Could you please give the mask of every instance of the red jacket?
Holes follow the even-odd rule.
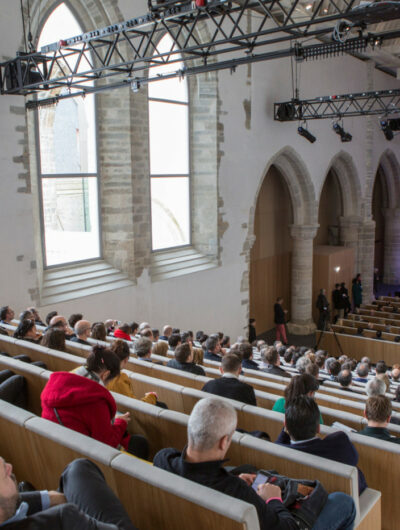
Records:
[[[117,448],[120,443],[126,450],[131,436],[125,432],[127,424],[125,420],[117,418],[111,423],[116,413],[116,403],[110,392],[100,384],[95,381],[73,373],[65,372],[55,372],[50,375],[49,380],[41,394],[42,410],[42,417],[59,424],[59,422],[54,411],[55,407],[61,421],[62,425],[107,444]]]
[[[114,331],[114,337],[116,338],[123,339],[129,341],[131,341],[131,339],[130,335],[124,332],[120,329],[119,328]]]

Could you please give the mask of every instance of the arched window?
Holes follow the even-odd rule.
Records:
[[[155,82],[150,82],[148,87],[149,105],[149,126],[152,238],[152,251],[187,245],[191,244],[190,199],[189,116],[189,109],[188,86],[186,78],[173,78]],[[165,64],[152,68],[151,76],[161,75],[182,69],[184,63],[180,62],[168,63],[168,53],[174,49],[174,43],[169,35],[165,35],[156,47],[159,54],[166,54],[164,58]],[[181,56],[173,55],[174,61]]]
[[[74,262],[100,258],[97,150],[95,110],[95,96],[89,95],[84,98],[61,99],[56,106],[39,108],[37,115],[37,130],[38,176],[41,213],[43,258],[45,267],[57,266]],[[82,33],[82,29],[65,3],[61,3],[50,15],[44,25],[39,39],[38,48],[59,40],[61,27],[63,35],[73,36]],[[62,87],[53,91],[51,95],[61,95],[67,93],[68,89]],[[82,64],[81,68],[86,69],[88,65]],[[48,92],[43,97],[49,97]]]

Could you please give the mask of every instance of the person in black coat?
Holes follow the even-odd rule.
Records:
[[[358,460],[358,452],[346,434],[340,430],[326,436],[322,439],[317,436],[320,428],[320,412],[317,404],[312,397],[302,395],[293,399],[286,405],[285,414],[285,430],[282,430],[278,438],[275,443],[282,445],[291,446],[297,450],[310,454],[353,466],[357,466]],[[365,478],[361,470],[358,468],[359,495],[366,489],[367,485]]]
[[[61,530],[65,528],[100,530],[136,530],[118,498],[107,484],[101,471],[93,462],[85,459],[77,459],[67,466],[60,479],[60,489],[62,493],[54,491],[38,491],[18,493],[18,489],[15,477],[12,472],[12,465],[0,458],[0,482],[1,486],[0,501],[0,525],[2,529],[18,530],[43,529]]]
[[[220,370],[222,374],[222,377],[218,379],[212,379],[205,384],[202,390],[209,393],[232,399],[251,405],[257,406],[255,394],[252,386],[239,380],[239,376],[242,368],[242,363],[240,358],[234,354],[227,354],[222,358]]]
[[[326,296],[326,289],[321,289],[317,299],[316,306],[319,311],[318,328],[320,330],[326,330],[326,325],[329,321],[329,304],[328,300]]]
[[[282,341],[286,346],[287,342],[286,331],[285,327],[286,317],[287,310],[283,310],[283,301],[284,301],[282,297],[278,297],[276,302],[274,305],[274,322],[276,326],[276,341]]]

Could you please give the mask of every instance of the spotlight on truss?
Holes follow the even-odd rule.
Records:
[[[298,129],[298,134],[303,137],[307,139],[310,143],[314,143],[316,141],[316,137],[310,133],[307,129],[301,126],[299,126]]]
[[[334,124],[333,122],[333,129],[335,133],[339,135],[342,142],[349,142],[352,140],[352,136],[351,134],[344,131],[343,127],[340,126],[339,123],[335,122]]]
[[[380,125],[385,137],[388,141],[392,140],[394,136],[394,132],[392,131],[400,131],[400,121],[399,117],[394,119],[384,119],[380,120]]]

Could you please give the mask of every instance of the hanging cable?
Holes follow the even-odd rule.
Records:
[[[37,28],[36,33],[34,39],[34,47],[36,51],[37,49],[37,48],[39,40],[39,29],[41,21],[42,4],[42,0],[40,0],[39,4],[37,22]]]
[[[32,52],[34,51],[33,40],[33,38],[31,30],[31,25],[30,6],[30,0],[27,0],[28,14],[28,43],[29,51]]]
[[[23,9],[23,0],[20,0],[21,12],[22,21],[23,29],[24,40],[25,52],[27,52],[27,42],[25,24],[25,19]]]

